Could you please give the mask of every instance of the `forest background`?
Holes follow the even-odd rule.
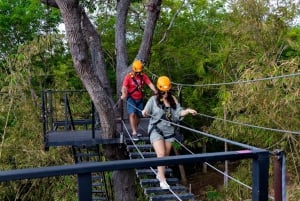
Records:
[[[291,1],[242,0],[222,1],[191,0],[187,1],[165,0],[161,6],[161,13],[156,27],[149,61],[147,62],[146,71],[155,82],[156,75],[168,75],[174,83],[181,83],[183,99],[182,105],[194,108],[200,113],[196,118],[186,118],[185,123],[196,129],[272,151],[278,149],[285,150],[287,159],[287,201],[300,200],[300,153],[299,145],[300,115],[299,82],[300,30],[297,21],[299,14],[299,2]],[[0,133],[1,137],[0,152],[0,166],[2,170],[49,166],[74,163],[69,148],[55,148],[45,152],[43,148],[41,114],[41,92],[46,89],[84,89],[74,69],[72,59],[62,31],[58,28],[62,21],[58,9],[48,7],[35,0],[18,1],[14,0],[0,0],[0,33],[1,37],[0,50],[0,102]],[[76,185],[72,177],[31,181],[1,183],[0,194],[1,200],[38,200],[43,197],[47,200],[71,200],[76,196]],[[102,43],[105,54],[105,61],[115,100],[119,99],[117,91],[114,30],[115,20],[114,11],[116,6],[114,1],[79,1],[85,7],[102,37]],[[129,12],[127,32],[128,61],[132,62],[138,50],[142,35],[145,17],[144,12],[146,1],[132,1]],[[242,163],[231,173],[240,180],[251,182],[249,172],[250,164]],[[196,135],[185,134],[184,144],[194,150],[201,149],[204,139]],[[242,189],[236,190],[236,184],[232,184],[226,194],[233,200],[245,200],[251,193]],[[264,127],[260,128],[231,123],[236,122]],[[281,130],[277,131],[262,128],[271,128]]]

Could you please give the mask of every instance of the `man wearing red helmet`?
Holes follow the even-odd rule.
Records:
[[[139,60],[135,60],[132,65],[132,72],[128,73],[124,78],[121,90],[122,93],[121,98],[123,101],[126,97],[127,99],[127,111],[129,115],[129,120],[132,131],[132,136],[133,140],[137,141],[141,135],[137,133],[137,129],[140,122],[140,117],[142,117],[141,111],[144,107],[143,102],[143,87],[145,84],[148,85],[151,90],[152,90],[156,95],[157,91],[155,87],[149,78],[146,74],[142,72],[143,68],[143,63]]]

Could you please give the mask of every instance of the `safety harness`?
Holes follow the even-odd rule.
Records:
[[[149,130],[149,134],[150,136],[154,129],[155,130],[156,130],[158,134],[160,134],[165,139],[167,139],[175,137],[175,133],[171,135],[167,136],[165,136],[163,135],[163,131],[157,127],[157,124],[161,122],[162,120],[162,119],[167,121],[172,122],[172,116],[171,109],[170,107],[166,107],[162,104],[160,104],[160,107],[164,110],[164,114],[162,116],[157,122],[153,123],[151,129]]]
[[[139,74],[141,82],[140,81],[140,85],[135,78],[136,75],[132,72],[129,73],[129,74],[131,78],[135,84],[136,85],[135,89],[130,92],[128,92],[128,97],[132,97],[130,96],[136,91],[144,92],[143,91],[143,89],[142,89],[144,82],[143,78],[143,74],[141,74],[143,73]]]

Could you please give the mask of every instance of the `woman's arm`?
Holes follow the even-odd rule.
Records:
[[[155,97],[157,96],[152,96],[147,102],[143,110],[142,109],[142,113],[143,117],[145,117],[149,116],[152,112],[154,105]]]
[[[182,117],[187,115],[188,114],[196,115],[197,113],[197,111],[193,109],[189,108],[186,109],[181,111],[180,116],[182,116]]]
[[[145,117],[149,116],[149,114],[147,110],[145,109],[141,111],[143,112],[142,113],[143,117]]]

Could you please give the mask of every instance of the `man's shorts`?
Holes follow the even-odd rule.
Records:
[[[130,97],[127,100],[127,110],[128,114],[136,113],[139,117],[142,117],[142,112],[141,112],[143,109],[144,108],[143,99],[141,99],[135,100]]]

